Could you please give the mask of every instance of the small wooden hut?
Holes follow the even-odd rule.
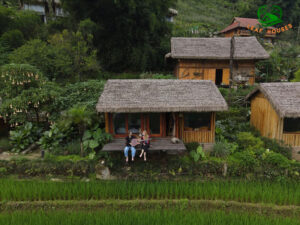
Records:
[[[184,145],[171,144],[171,138],[176,137],[186,142],[197,142],[205,144],[210,144],[214,143],[215,135],[215,112],[227,110],[228,106],[218,89],[211,81],[187,80],[147,79],[139,80],[108,80],[100,97],[96,108],[98,112],[105,113],[105,122],[106,132],[112,134],[115,139],[112,143],[105,145],[103,151],[123,150],[124,139],[130,129],[134,133],[138,133],[139,129],[147,130],[151,137],[155,139],[152,143],[152,150],[185,150]]]
[[[252,18],[248,18],[234,17],[231,22],[231,24],[218,33],[224,36],[224,37],[243,36],[247,37],[252,35],[250,30],[253,29],[253,30],[257,29],[259,33],[259,31],[262,27],[259,22],[258,19]],[[276,37],[276,33],[272,33],[272,29],[276,28],[274,27],[266,27],[268,28],[263,28],[263,29],[265,33],[263,38],[265,42],[272,42],[275,37]]]
[[[294,158],[300,159],[300,154],[297,153],[300,151],[300,82],[288,83],[290,82],[283,82],[279,83],[262,83],[252,92],[247,97],[247,99],[251,100],[251,124],[259,130],[262,136],[280,140],[283,140],[287,144],[294,148],[293,154]]]
[[[223,38],[220,37],[216,38],[171,38],[171,53],[166,54],[166,58],[173,62],[175,65],[174,75],[179,79],[212,80],[217,85],[229,85],[233,83],[254,84],[255,80],[255,64],[258,60],[267,59],[269,55],[256,39],[256,37],[241,37]]]

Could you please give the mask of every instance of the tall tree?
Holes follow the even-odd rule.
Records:
[[[166,21],[166,16],[169,8],[175,0],[132,0],[128,1],[118,0],[100,0],[96,1],[90,0],[85,1],[77,0],[63,0],[63,6],[75,19],[80,20],[89,18],[97,24],[94,42],[98,49],[98,54],[104,68],[112,71],[133,70],[148,70],[161,68],[164,63],[164,54],[167,53],[169,46],[169,40],[171,32],[171,27],[170,23]]]

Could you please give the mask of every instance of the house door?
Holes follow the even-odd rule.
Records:
[[[217,85],[221,85],[223,80],[223,70],[221,69],[216,69],[216,77],[215,84]]]
[[[146,129],[148,133],[152,136],[156,137],[160,137],[163,136],[163,124],[162,126],[163,117],[161,113],[150,113],[146,115]]]

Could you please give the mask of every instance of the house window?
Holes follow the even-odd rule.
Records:
[[[131,113],[133,114],[128,114],[128,130],[132,132],[134,134],[138,134],[139,132],[140,127],[141,129],[141,115],[137,113]]]
[[[114,133],[117,134],[125,134],[127,133],[126,126],[126,114],[122,113],[116,113],[118,114],[114,114],[113,117]]]
[[[206,113],[206,112],[204,113],[185,113],[184,116],[184,130],[187,131],[208,130],[210,129],[211,119],[211,113]]]
[[[300,132],[300,118],[285,118],[284,121],[284,126],[283,131],[286,132]]]

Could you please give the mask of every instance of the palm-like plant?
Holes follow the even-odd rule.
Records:
[[[77,127],[80,138],[80,142],[81,156],[83,156],[84,149],[83,142],[83,135],[86,129],[86,127],[92,123],[92,119],[91,117],[92,113],[87,110],[85,106],[76,106],[67,111],[64,117],[63,123],[64,123],[69,126],[72,125],[78,126]]]

